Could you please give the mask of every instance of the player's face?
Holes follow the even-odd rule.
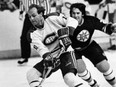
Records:
[[[77,8],[73,8],[72,11],[71,16],[72,14],[72,17],[76,19],[79,23],[80,24],[82,20],[83,16],[82,17],[82,12]]]
[[[29,18],[33,25],[37,28],[42,29],[44,26],[44,19],[42,15],[44,15],[42,13],[42,11],[39,15],[36,8],[35,7],[31,9],[28,11]]]

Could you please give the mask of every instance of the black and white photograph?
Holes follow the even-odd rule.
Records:
[[[0,87],[116,87],[116,27],[116,0],[0,0]]]

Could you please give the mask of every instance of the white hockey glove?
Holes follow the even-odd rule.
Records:
[[[57,31],[59,39],[61,43],[61,45],[62,45],[67,49],[72,43],[69,37],[69,28],[67,27],[63,27],[65,28],[62,28]]]

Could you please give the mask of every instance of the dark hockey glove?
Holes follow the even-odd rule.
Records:
[[[112,28],[112,32],[115,33],[116,33],[116,23],[113,23],[111,27]]]
[[[54,64],[53,58],[50,53],[45,53],[43,56],[44,59],[42,60],[44,61],[43,65],[46,67],[53,67],[53,62]]]
[[[63,27],[65,28],[62,28],[57,31],[60,42],[61,40],[61,45],[62,45],[67,49],[72,43],[69,37],[69,28],[67,27]]]

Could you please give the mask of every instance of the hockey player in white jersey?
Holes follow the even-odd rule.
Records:
[[[78,81],[77,77],[76,76],[77,71],[76,68],[76,61],[74,57],[73,56],[74,53],[73,52],[69,52],[65,51],[64,53],[65,48],[63,48],[63,46],[68,47],[71,43],[66,36],[67,36],[68,32],[68,28],[75,28],[79,25],[78,24],[77,20],[76,20],[72,18],[71,17],[67,18],[64,16],[58,13],[52,13],[48,15],[45,16],[44,13],[44,8],[40,6],[32,4],[29,8],[28,15],[31,22],[34,26],[36,29],[36,30],[30,33],[31,42],[32,46],[39,54],[43,59],[43,60],[35,65],[34,66],[34,67],[27,72],[27,79],[29,83],[30,87],[39,87],[40,82],[39,78],[43,76],[45,67],[52,67],[52,69],[50,73],[49,73],[47,77],[49,77],[50,76],[52,72],[54,72],[59,69],[61,69],[65,83],[70,87],[82,87],[83,85],[83,83]],[[64,32],[64,36],[62,38],[62,34],[58,34],[57,32],[59,28],[60,29],[63,28],[64,26],[67,30],[66,30],[66,35]],[[60,41],[66,43],[62,43],[63,45],[60,44]],[[61,36],[60,38],[58,37]]]

